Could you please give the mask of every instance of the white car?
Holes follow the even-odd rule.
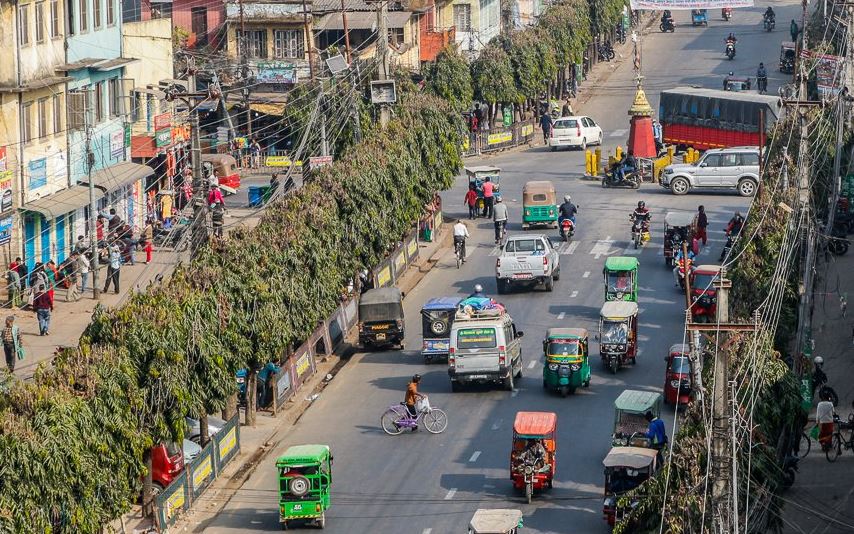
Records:
[[[559,147],[578,147],[584,150],[591,144],[602,145],[603,135],[602,129],[591,118],[584,116],[569,116],[559,118],[554,121],[552,130],[549,139],[549,145],[554,152]]]

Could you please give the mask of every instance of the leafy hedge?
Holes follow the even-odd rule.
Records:
[[[98,533],[102,525],[128,510],[139,491],[145,453],[155,443],[183,438],[185,414],[199,416],[223,407],[235,391],[234,372],[284,355],[289,348],[303,341],[337,305],[342,288],[359,268],[376,264],[409,231],[437,190],[449,188],[460,164],[460,120],[447,104],[429,95],[405,94],[394,119],[384,131],[374,131],[335,163],[316,174],[313,181],[282,200],[272,203],[255,229],[238,229],[227,239],[210,243],[192,264],[178,270],[168,283],[132,297],[126,305],[114,310],[98,309],[78,348],[61,352],[51,367],[40,368],[32,382],[6,381],[7,394],[0,399],[0,471],[4,490],[0,494],[0,531]]]

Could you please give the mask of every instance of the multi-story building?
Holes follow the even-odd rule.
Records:
[[[0,244],[11,243],[11,256],[24,256],[29,265],[52,258],[62,259],[69,240],[67,212],[62,206],[77,206],[80,190],[69,186],[68,173],[69,154],[66,137],[66,83],[69,79],[54,69],[65,61],[65,3],[60,0],[21,0],[14,2],[3,0],[0,4],[0,47],[4,52],[0,67],[0,191]]]
[[[225,5],[224,0],[175,0],[171,2],[152,3],[152,7],[156,7],[163,13],[170,7],[166,4],[171,4],[171,14],[175,30],[186,36],[186,45],[190,48],[199,48],[208,46],[215,49],[219,49],[224,40],[225,30]]]
[[[454,26],[456,42],[462,52],[471,58],[475,58],[486,44],[500,33],[501,25],[500,0],[453,0],[438,7],[438,16],[439,26],[445,28]]]

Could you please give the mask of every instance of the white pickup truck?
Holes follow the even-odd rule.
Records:
[[[560,275],[559,254],[554,248],[548,237],[544,235],[521,235],[508,237],[496,262],[496,277],[498,294],[506,293],[513,285],[532,284],[542,284],[547,291],[553,291],[554,281],[558,280]]]

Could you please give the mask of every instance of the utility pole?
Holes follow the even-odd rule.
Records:
[[[311,81],[314,81],[315,77],[313,57],[313,36],[310,30],[309,25],[308,16],[309,14],[306,0],[303,0],[302,4],[303,6],[303,19],[309,66],[310,77]],[[346,34],[346,21],[345,23],[345,36]],[[342,7],[343,5],[343,0],[342,1]]]
[[[345,8],[345,4],[344,0],[341,0],[341,6],[343,27],[345,42],[345,46],[346,60],[349,65],[351,62],[351,52],[349,35],[347,15]]]
[[[89,225],[91,264],[93,299],[98,300],[100,296],[99,284],[98,280],[99,264],[97,224],[97,206],[95,198],[95,189],[92,177],[92,172],[95,161],[94,154],[91,149],[92,129],[89,119],[90,115],[88,107],[90,93],[87,90],[85,99],[86,105],[83,106],[84,119],[84,125],[86,133],[86,161],[88,181],[89,197]]]
[[[842,89],[838,95],[837,108],[836,150],[833,168],[833,184],[832,193],[829,199],[827,228],[825,233],[831,236],[835,220],[835,214],[841,186],[840,166],[841,168],[843,131],[846,117],[846,104],[849,100],[848,91],[848,86],[854,79],[851,75],[851,62],[849,56],[852,49],[852,39],[854,39],[854,6],[847,6],[848,17],[842,54],[844,60],[845,68],[842,74]]]
[[[377,57],[380,63],[379,74],[379,80],[383,81],[388,79],[389,75],[388,56],[387,50],[388,46],[388,36],[387,19],[388,7],[387,0],[381,0],[378,2],[377,15],[377,26],[378,30],[377,41]],[[380,113],[380,124],[383,128],[388,124],[390,117],[390,113],[387,104],[381,104]]]
[[[361,142],[362,136],[359,112],[358,111],[358,99],[354,98],[353,97],[351,105],[351,113],[354,123],[354,139],[357,144]],[[358,91],[358,87],[360,78],[360,69],[359,64],[357,61],[355,73],[353,72],[351,67],[351,77],[354,91]]]
[[[207,241],[207,226],[206,217],[207,213],[206,182],[203,177],[201,155],[198,113],[194,111],[190,116],[191,130],[191,163],[193,175],[192,183],[193,193],[193,210],[194,214],[192,242],[190,247],[191,255],[195,255],[196,251]]]
[[[803,358],[807,335],[810,330],[811,320],[811,305],[813,286],[813,277],[815,258],[815,234],[813,230],[813,218],[810,209],[810,183],[806,160],[809,147],[807,119],[804,110],[799,103],[798,108],[800,124],[800,132],[798,166],[799,216],[803,222],[801,240],[806,246],[802,268],[802,276],[803,284],[799,289],[800,296],[795,355],[793,369],[798,378],[803,374]],[[801,90],[801,95],[805,95],[806,83],[802,75]]]
[[[238,0],[239,10],[240,38],[238,44],[240,52],[241,76],[244,86],[242,91],[245,108],[247,127],[247,138],[251,138],[252,134],[252,128],[251,105],[249,101],[250,91],[248,81],[249,76],[248,61],[248,43],[245,26],[244,11],[244,7],[243,0]]]

